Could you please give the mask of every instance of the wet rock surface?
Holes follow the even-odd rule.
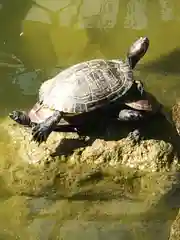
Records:
[[[114,124],[107,129],[97,137],[92,135],[83,140],[75,133],[61,133],[53,132],[48,139],[46,143],[41,144],[40,146],[31,140],[31,129],[18,125],[9,119],[5,119],[1,124],[1,129],[5,132],[8,137],[8,144],[6,144],[5,151],[9,153],[1,163],[1,172],[6,182],[19,192],[38,194],[51,190],[53,186],[57,185],[56,192],[58,187],[63,192],[62,196],[69,194],[69,191],[74,194],[79,193],[79,186],[90,186],[97,182],[105,181],[107,185],[108,180],[116,185],[115,189],[124,193],[126,188],[131,190],[133,185],[139,186],[139,182],[142,176],[150,176],[146,180],[151,177],[152,173],[173,171],[179,168],[177,154],[171,141],[168,134],[168,139],[163,140],[159,139],[146,138],[139,143],[135,143],[127,137],[128,132],[125,133],[123,137],[117,137],[122,130],[122,125],[120,129]],[[113,195],[113,190],[104,195]],[[152,133],[151,125],[147,125],[150,132]],[[87,190],[88,194],[92,191]],[[92,195],[98,190],[96,189]]]
[[[176,218],[173,223],[171,227],[170,233],[170,237],[169,240],[176,240],[180,239],[180,211],[179,211],[176,217]]]
[[[69,165],[79,165],[85,163],[90,165],[99,166],[107,165],[116,167],[120,165],[138,170],[143,170],[149,172],[159,171],[164,169],[169,170],[176,161],[176,154],[172,142],[159,139],[149,139],[141,140],[140,143],[136,143],[127,137],[117,139],[109,137],[109,139],[106,137],[102,138],[102,134],[99,138],[89,136],[84,140],[80,139],[78,135],[74,133],[62,133],[52,132],[46,143],[39,145],[33,141],[31,141],[32,137],[30,128],[26,128],[15,123],[10,120],[5,121],[2,126],[8,134],[10,138],[10,143],[17,151],[17,156],[24,162],[31,164],[44,164],[58,158],[60,162],[65,162]],[[110,136],[109,129],[108,131],[107,131]]]

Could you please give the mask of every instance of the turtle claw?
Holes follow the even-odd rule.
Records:
[[[42,124],[38,124],[34,126],[33,125],[32,132],[32,140],[36,142],[39,146],[42,142],[46,142],[49,135],[50,134],[47,128],[41,123]]]
[[[139,131],[139,129],[135,129],[135,130],[129,133],[127,137],[127,139],[128,139],[134,142],[135,143],[139,143],[141,139],[140,129]]]

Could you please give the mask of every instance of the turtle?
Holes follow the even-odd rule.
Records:
[[[158,112],[161,112],[163,106],[151,93],[146,91],[143,96],[139,99],[132,101],[128,101],[124,103],[125,106],[119,113],[118,119],[121,121],[137,121],[142,120],[149,117]],[[128,106],[128,110],[127,108]]]
[[[124,106],[122,110],[120,112],[119,110],[118,120],[123,121],[143,121],[148,119],[152,116],[159,114],[164,117],[169,124],[174,128],[175,125],[177,131],[180,136],[180,102],[179,104],[177,103],[173,106],[172,111],[172,118],[169,113],[165,108],[163,104],[158,101],[158,100],[152,93],[145,91],[142,98],[132,101],[130,101],[124,102]],[[141,136],[140,129],[135,129],[135,130],[129,133],[128,137],[137,142],[141,139]],[[140,128],[141,126],[143,124],[140,124]]]
[[[87,124],[87,119],[95,119],[95,115],[93,113],[101,112],[101,109],[110,109],[113,104],[117,102],[119,103],[140,98],[144,93],[144,89],[142,81],[134,81],[133,70],[138,62],[145,54],[149,46],[149,41],[148,37],[140,37],[130,47],[125,60],[117,59],[108,60],[104,59],[94,59],[78,63],[62,71],[54,77],[43,82],[39,90],[39,98],[37,102],[28,113],[22,111],[16,110],[9,113],[9,117],[19,124],[32,127],[32,140],[40,144],[46,141],[52,131],[56,131],[58,124],[63,119],[70,123],[69,127],[73,130],[70,125],[74,122],[80,122],[83,124]],[[134,115],[132,111],[130,115]]]
[[[124,103],[124,106],[122,110],[120,112],[119,110],[118,120],[123,121],[141,121],[145,120],[158,113],[160,113],[164,115],[167,119],[167,117],[162,104],[156,99],[156,97],[149,92],[146,91],[143,96],[142,98],[132,101],[128,101]],[[141,133],[140,129],[136,127],[133,131],[129,133],[127,137],[133,140],[137,143],[140,142],[141,137]]]

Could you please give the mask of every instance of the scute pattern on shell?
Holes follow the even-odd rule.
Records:
[[[76,64],[68,68],[61,72],[53,78],[43,83],[40,88],[39,94],[39,98],[43,103],[45,105],[53,109],[69,113],[80,113],[90,111],[107,103],[115,100],[122,96],[129,90],[133,83],[133,72],[127,63],[119,60],[110,60],[96,59]]]

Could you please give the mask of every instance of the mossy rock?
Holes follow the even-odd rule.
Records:
[[[170,236],[169,240],[176,240],[180,239],[180,212],[178,212],[178,213],[175,220],[172,225],[171,227]]]
[[[84,183],[89,186],[93,186],[94,182],[99,182],[102,178],[104,183],[110,180],[116,187],[124,192],[124,188],[131,188],[135,185],[139,185],[139,175],[149,174],[159,172],[169,171],[178,167],[178,163],[175,151],[171,143],[163,140],[152,140],[154,139],[143,140],[138,144],[125,137],[118,140],[106,140],[98,138],[82,141],[79,136],[73,133],[57,133],[53,132],[48,139],[46,143],[43,143],[39,146],[31,140],[31,130],[15,123],[6,118],[1,124],[1,129],[8,137],[6,144],[2,143],[4,153],[2,155],[0,176],[1,175],[4,182],[15,192],[29,194],[41,195],[53,190],[56,184],[56,193],[59,188],[63,195],[68,195],[69,191],[74,192],[79,191],[79,185],[84,187]],[[152,178],[147,177],[147,181]]]
[[[40,145],[30,140],[32,139],[31,130],[22,126],[20,126],[10,120],[8,120],[2,123],[3,128],[6,130],[10,137],[10,145],[17,150],[18,158],[21,158],[24,162],[28,162],[30,164],[41,164],[52,161],[55,158],[59,158],[60,161],[67,162],[69,165],[80,164],[85,162],[91,165],[107,165],[114,166],[121,165],[139,170],[144,170],[150,172],[158,171],[164,169],[169,169],[176,158],[174,149],[171,143],[160,140],[149,139],[147,140],[143,140],[138,144],[136,144],[128,138],[123,138],[119,140],[115,140],[91,139],[84,141],[78,137],[78,135],[74,133],[62,133],[52,132],[46,143]]]

